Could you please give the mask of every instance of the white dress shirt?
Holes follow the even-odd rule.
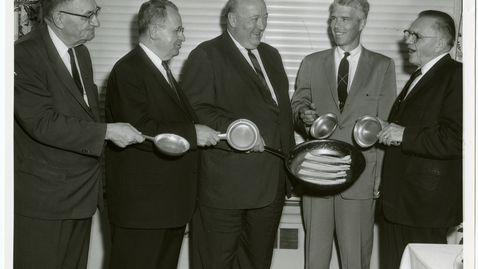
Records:
[[[49,25],[47,25],[48,31],[51,39],[53,43],[61,58],[69,72],[73,79],[73,77],[70,56],[68,53],[68,49],[69,49],[58,37],[54,32]],[[76,55],[76,52],[74,48],[72,48],[75,60],[76,65],[79,75],[82,86],[83,97],[87,105],[89,106],[88,98],[84,89],[84,84],[80,68],[78,64],[78,59]]]
[[[256,56],[264,75],[265,79],[270,91],[272,97],[275,102],[278,103],[277,98],[272,86],[268,77],[267,72],[263,65],[259,52],[255,49],[250,51]],[[256,72],[254,67],[249,57],[247,49],[243,47],[240,43],[236,41],[232,35],[231,35],[228,30],[228,33],[241,53],[253,69],[255,73]]]

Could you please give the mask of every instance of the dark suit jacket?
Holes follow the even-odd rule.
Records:
[[[167,81],[139,45],[116,63],[109,77],[106,99],[106,114],[108,122],[128,122],[145,135],[153,136],[163,133],[174,133],[187,139],[191,146],[191,150],[181,157],[170,157],[160,153],[152,142],[148,140],[140,144],[121,149],[113,145],[107,147],[106,157],[107,181],[107,198],[110,221],[115,225],[128,228],[166,228],[184,226],[190,219],[195,207],[198,166],[197,138],[194,123],[198,121],[192,108],[176,82],[176,87],[179,91],[180,101]]]
[[[447,55],[440,60],[423,76],[398,109],[395,103],[389,121],[405,127],[401,146],[391,146],[387,148],[384,159],[382,192],[384,214],[387,219],[396,223],[409,226],[431,228],[444,228],[453,226],[462,222],[462,119],[463,107],[462,64],[453,60]]]
[[[280,55],[276,49],[262,42],[257,48],[268,76],[278,99],[278,105],[275,105],[270,93],[263,85],[251,66],[240,52],[227,32],[214,39],[201,44],[191,52],[183,70],[185,77],[182,83],[183,88],[201,121],[212,128],[225,133],[230,123],[241,118],[249,119],[257,125],[266,145],[287,153],[295,145],[288,89],[288,81]],[[200,183],[199,202],[204,205],[217,208],[236,209],[258,208],[270,204],[275,196],[278,183],[283,184],[286,174],[283,159],[268,153],[246,153],[233,150],[226,141],[222,141],[214,148],[203,150]]]
[[[19,40],[15,44],[15,59],[14,142],[15,196],[14,201],[15,213],[35,218],[50,219],[75,219],[92,217],[98,205],[102,208],[101,159],[106,131],[106,124],[100,122],[97,88],[93,81],[93,72],[89,53],[86,47],[82,45],[76,48],[78,60],[90,106],[88,107],[74,81],[60,57],[49,35],[47,27],[43,25]]]
[[[306,56],[301,65],[297,80],[297,88],[291,102],[297,128],[304,133],[305,129],[303,122],[299,116],[299,110],[313,102],[319,115],[331,112],[338,116],[338,126],[329,139],[334,139],[356,145],[353,136],[353,128],[358,118],[365,115],[375,116],[384,119],[388,118],[393,103],[396,97],[395,65],[392,59],[363,48],[360,57],[349,93],[342,113],[340,113],[338,102],[337,79],[334,56],[336,47],[328,50],[314,53]],[[348,199],[371,199],[373,195],[373,188],[375,184],[380,184],[381,168],[384,150],[377,146],[362,148],[356,147],[362,151],[366,159],[366,167],[363,173],[352,186],[341,193],[342,197]]]

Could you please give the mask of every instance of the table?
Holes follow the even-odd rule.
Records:
[[[463,269],[462,255],[463,245],[445,244],[409,244],[404,251],[401,262],[400,269]]]

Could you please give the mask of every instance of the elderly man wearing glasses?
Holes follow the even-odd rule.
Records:
[[[100,122],[100,114],[97,88],[93,80],[93,71],[89,53],[83,43],[94,38],[95,27],[99,27],[98,13],[100,9],[93,0],[44,0],[42,4],[46,23],[15,42],[14,91],[14,182],[15,186],[14,201],[15,212],[14,223],[14,268],[86,268],[91,224],[91,218],[97,207],[103,208],[101,173],[102,155],[106,139],[122,147],[145,140],[138,131],[129,124],[121,123],[108,124]]]
[[[418,67],[409,80],[395,102],[388,120],[390,124],[383,122],[386,126],[378,135],[380,142],[388,146],[384,158],[382,192],[385,223],[382,236],[381,254],[384,254],[381,268],[398,269],[402,254],[408,243],[447,243],[447,229],[462,222],[462,119],[463,107],[462,64],[453,60],[449,54],[455,40],[455,27],[453,19],[443,12],[429,10],[421,12],[409,29],[404,31],[410,62]]]

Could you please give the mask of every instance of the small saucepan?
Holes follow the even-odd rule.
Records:
[[[240,151],[247,151],[252,149],[260,137],[260,133],[258,128],[252,121],[245,119],[239,119],[232,122],[228,127],[226,133],[218,135],[220,139],[227,140],[228,144],[233,148]],[[280,157],[285,158],[285,155],[279,151],[266,146],[265,150]]]
[[[315,138],[318,139],[324,139],[330,137],[335,130],[338,124],[338,120],[337,116],[333,113],[325,113],[316,119],[313,123],[310,128],[310,135]]]
[[[190,146],[189,142],[184,138],[178,135],[169,133],[163,133],[165,134],[160,134],[153,137],[145,135],[142,135],[144,138],[153,141],[153,142],[160,152],[166,155],[173,156],[180,156],[189,150]]]

